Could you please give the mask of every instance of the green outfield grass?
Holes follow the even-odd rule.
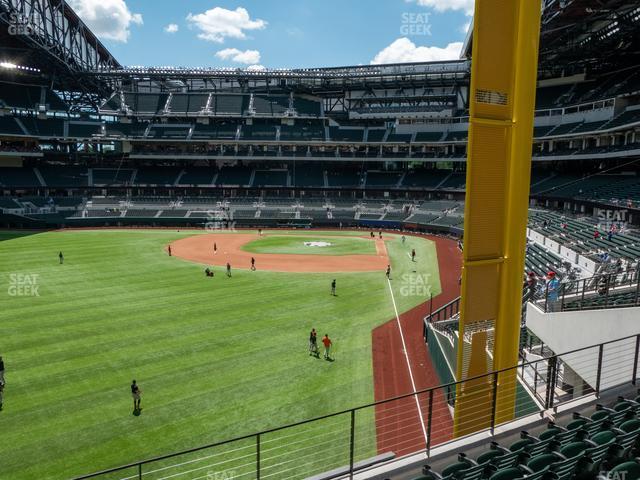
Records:
[[[348,255],[359,254],[376,255],[375,243],[369,239],[350,236],[334,236],[329,232],[325,233],[319,232],[319,233],[300,235],[285,235],[274,233],[266,234],[269,235],[243,245],[242,250],[253,253],[272,254],[305,254],[328,255]],[[322,242],[331,244],[322,247],[305,245],[305,242]]]
[[[371,351],[371,329],[395,316],[387,281],[382,273],[306,274],[236,271],[233,277],[205,278],[200,265],[167,256],[162,249],[168,243],[198,232],[159,230],[98,230],[55,232],[25,235],[0,234],[0,352],[6,363],[5,409],[0,414],[0,479],[60,479],[234,437],[371,402],[373,398]],[[401,313],[425,300],[423,293],[403,290],[418,275],[427,277],[432,293],[440,293],[435,246],[421,238],[386,236],[393,269],[393,290]],[[325,423],[336,436],[333,441],[306,427],[262,439],[273,447],[262,460],[265,468],[287,458],[285,443],[296,443],[298,463],[310,452],[315,456],[309,471],[347,464],[349,419],[341,417]],[[307,333],[312,326],[334,338],[337,358],[333,363],[307,356]],[[358,459],[375,453],[372,411],[357,416]],[[142,415],[133,416],[129,385],[134,377],[144,391]],[[238,460],[228,465],[240,473],[251,466],[253,445],[245,442],[249,460],[244,468]],[[201,452],[162,464],[189,461],[212,452]],[[338,297],[329,296],[330,279],[337,278]],[[413,264],[406,253],[415,247],[419,261]],[[58,265],[58,251],[65,253],[65,265]],[[316,238],[316,232],[304,232],[305,237]]]

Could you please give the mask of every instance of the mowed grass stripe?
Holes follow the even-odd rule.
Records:
[[[0,451],[3,462],[0,478],[60,478],[194,446],[335,411],[373,400],[370,330],[393,316],[383,276],[377,273],[326,275],[236,271],[230,280],[218,272],[214,279],[205,279],[201,266],[168,257],[162,247],[193,232],[151,231],[49,232],[0,242],[0,272],[5,283],[13,272],[40,274],[41,297],[0,297],[0,336],[7,369],[6,410],[0,414],[4,441]],[[311,325],[332,335],[338,348],[336,362],[330,363],[306,355],[306,338]],[[128,384],[134,376],[142,383],[145,409],[140,417],[132,417]],[[363,435],[373,436],[372,412],[357,420]],[[329,282],[336,277],[339,297],[329,296]],[[57,265],[57,251],[65,252],[65,265]],[[314,445],[311,437],[301,445]]]

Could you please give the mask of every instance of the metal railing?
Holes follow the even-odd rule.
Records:
[[[94,478],[113,480],[222,479],[299,479],[334,471],[323,478],[352,478],[355,473],[375,464],[412,453],[425,452],[429,455],[434,446],[453,440],[452,408],[449,404],[462,382],[452,382],[446,384],[299,422],[125,465],[80,477],[75,480]],[[473,421],[475,426],[480,421],[490,433],[505,416],[515,418],[541,413],[557,405],[586,395],[599,394],[608,389],[636,383],[640,348],[640,334],[548,357],[466,380],[473,380],[474,394],[486,408],[477,410],[472,420],[458,419],[461,425]],[[515,414],[499,410],[496,402],[497,394],[507,397],[512,396],[516,405]],[[499,373],[516,370],[521,381],[498,384]],[[541,372],[530,382],[531,369]],[[530,395],[522,396],[523,387]]]
[[[583,279],[559,283],[555,291],[549,288],[548,282],[538,290],[528,292],[529,300],[533,302],[546,313],[585,310],[591,310],[613,308],[624,308],[640,306],[640,270],[618,273],[606,273]]]

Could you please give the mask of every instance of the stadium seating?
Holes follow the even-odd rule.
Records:
[[[85,167],[63,166],[41,166],[43,167],[37,167],[47,187],[68,187],[66,188],[83,187],[88,186],[88,169]]]
[[[212,185],[216,172],[216,171],[211,168],[205,167],[187,167],[177,181],[177,185]]]
[[[130,169],[121,169],[99,168],[94,168],[92,172],[93,185],[99,186],[104,185],[130,185],[132,182],[132,176],[134,171]]]
[[[296,120],[296,124],[292,126],[288,125],[282,125],[280,128],[280,140],[301,141],[325,141],[325,130],[323,124],[320,122]]]
[[[18,123],[17,123],[13,117],[5,116],[0,116],[0,134],[9,135],[24,135],[25,133]]]
[[[191,138],[195,140],[200,139],[230,139],[232,140],[236,138],[236,134],[239,124],[233,121],[222,121],[220,122],[212,122],[208,124],[196,123]]]
[[[218,116],[231,115],[236,115],[240,116],[248,108],[249,96],[240,94],[217,94],[212,96],[212,101],[210,107],[210,109],[214,115]]]
[[[206,106],[210,95],[207,93],[199,94],[201,93],[173,93],[168,107],[171,113],[181,113],[190,114],[201,112]]]
[[[396,187],[399,183],[403,176],[403,172],[389,172],[368,170],[366,177],[366,186],[374,188],[377,187]]]
[[[67,111],[68,107],[53,91],[43,86],[27,85],[5,82],[0,82],[0,104],[7,107],[31,110],[35,110],[37,105],[42,103],[48,106],[48,110],[55,111]]]
[[[132,93],[124,92],[124,102],[129,108],[138,113],[155,114],[160,113],[164,108],[168,98],[168,94],[144,93]]]
[[[349,142],[362,142],[364,137],[364,129],[330,127],[330,141]]]
[[[294,108],[298,115],[305,116],[321,116],[321,111],[322,109],[320,101],[305,98],[298,96],[294,96]]]
[[[288,180],[288,174],[286,170],[256,170],[255,173],[252,186],[287,186]]]
[[[442,141],[445,132],[418,132],[415,137],[415,142],[437,142]]]
[[[439,188],[445,190],[450,189],[457,190],[464,189],[466,184],[466,173],[458,173],[454,172],[441,184]]]
[[[241,139],[251,140],[276,141],[276,125],[269,123],[257,123],[255,122],[251,125],[243,125],[241,133]]]
[[[430,465],[424,465],[421,476],[413,480],[474,480],[487,479],[491,480],[540,479],[566,480],[586,478],[593,478],[600,473],[603,478],[616,478],[611,475],[615,472],[627,472],[626,478],[640,479],[640,463],[627,460],[636,454],[640,439],[640,421],[635,416],[639,405],[634,401],[620,398],[610,407],[598,405],[590,417],[575,412],[565,426],[550,422],[535,435],[522,431],[519,439],[506,447],[493,440],[487,448],[479,450],[475,459],[463,452],[458,453],[456,461],[445,463],[439,473]]]
[[[21,187],[33,187],[40,186],[40,183],[32,168],[6,167],[2,167],[0,170],[0,185],[8,187],[12,186]]]
[[[222,167],[215,182],[216,185],[237,185],[241,186],[250,184],[252,169],[245,167],[237,166],[239,167]]]
[[[138,168],[135,178],[135,184],[142,185],[173,185],[177,179],[181,171],[179,168],[163,167],[164,168]]]

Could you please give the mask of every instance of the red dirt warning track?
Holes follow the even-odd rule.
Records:
[[[426,443],[420,419],[421,413],[424,426],[428,426],[429,394],[421,394],[419,398],[420,410],[414,396],[376,406],[377,453],[394,452],[398,457],[426,449]],[[374,388],[375,402],[411,393],[413,389],[397,320],[393,319],[375,329],[372,333]],[[429,311],[429,301],[399,316],[415,384],[418,391],[441,384],[430,359],[430,355],[423,338],[423,319]],[[442,293],[432,299],[434,310],[459,296],[459,286],[458,281],[461,269],[461,255],[454,240],[429,236],[427,238],[436,243],[441,289]],[[443,392],[437,389],[433,397],[433,414],[431,432],[431,447],[452,439],[453,423]]]
[[[214,233],[191,236],[171,243],[172,255],[187,260],[205,265],[224,266],[228,263],[235,269],[249,269],[251,258],[255,258],[257,269],[262,270],[282,272],[308,272],[319,273],[360,272],[385,270],[389,262],[386,247],[383,240],[375,239],[376,249],[376,255],[341,255],[337,256],[312,254],[308,255],[296,254],[262,254],[243,251],[241,247],[249,242],[263,238],[256,234],[236,233]],[[218,248],[214,255],[214,242]],[[323,234],[320,238],[332,238]]]

